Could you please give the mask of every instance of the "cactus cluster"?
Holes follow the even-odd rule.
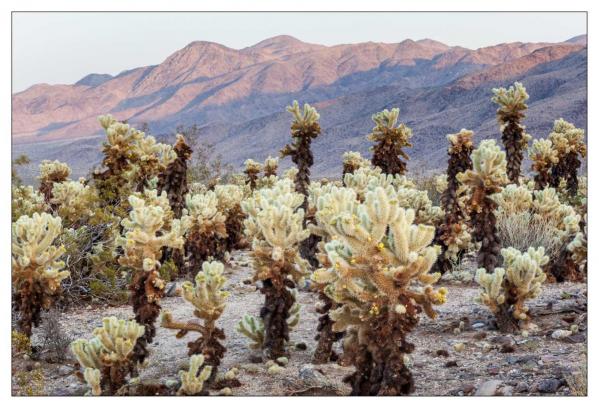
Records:
[[[571,197],[577,195],[578,185],[578,181],[577,176],[581,163],[580,157],[586,157],[586,146],[584,142],[584,130],[577,128],[572,124],[560,118],[554,122],[554,126],[549,138],[553,146],[557,153],[557,158],[558,162],[552,167],[551,184],[552,187],[557,188],[561,180],[565,180],[568,191]]]
[[[350,151],[344,153],[342,157],[343,165],[342,176],[342,180],[347,173],[353,174],[357,170],[363,167],[369,167],[372,165],[368,159],[363,158],[359,152]]]

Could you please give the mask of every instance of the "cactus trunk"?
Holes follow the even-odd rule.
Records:
[[[525,143],[524,134],[524,130],[517,120],[517,118],[512,118],[506,125],[503,131],[502,138],[506,151],[506,160],[507,162],[506,169],[508,177],[511,183],[515,184],[519,184],[519,180],[521,173],[521,165],[523,158],[523,143]]]
[[[130,284],[131,298],[136,321],[145,327],[145,331],[143,335],[137,339],[134,351],[134,361],[143,362],[148,355],[147,345],[152,342],[156,332],[155,323],[160,313],[161,308],[158,302],[164,295],[164,289],[160,285],[157,271],[148,271],[137,271]]]
[[[263,280],[261,291],[265,296],[265,304],[259,312],[264,324],[264,334],[263,351],[268,358],[275,359],[279,357],[285,356],[285,345],[289,338],[289,329],[287,319],[290,316],[289,311],[294,303],[294,299],[291,293],[283,285],[275,285],[271,279]]]
[[[317,327],[318,333],[315,339],[318,343],[313,356],[312,362],[315,364],[324,364],[330,362],[335,361],[339,358],[333,349],[334,343],[343,337],[343,333],[337,333],[332,330],[334,321],[329,317],[329,312],[334,306],[333,302],[329,297],[322,293],[319,294],[320,299],[323,304],[322,308],[316,310],[322,315],[319,318],[319,323]]]
[[[481,247],[477,256],[477,265],[489,271],[493,271],[500,261],[499,257],[501,249],[501,243],[498,236],[496,225],[496,217],[494,211],[498,205],[489,197],[485,197],[483,203],[480,213],[474,213],[472,217],[472,221],[474,229],[474,238],[481,243]]]

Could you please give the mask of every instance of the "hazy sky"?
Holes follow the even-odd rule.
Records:
[[[244,48],[274,35],[288,34],[304,41],[329,45],[370,41],[394,43],[409,38],[414,39],[431,38],[447,44],[474,48],[512,41],[537,41],[558,42],[586,32],[586,13],[547,13],[539,12],[523,13],[418,13],[396,12],[372,13],[262,13],[145,13],[141,12],[121,13],[22,13],[13,13],[13,92],[17,92],[37,83],[73,83],[89,73],[105,73],[116,74],[127,69],[160,63],[169,55],[192,41],[201,40],[217,42],[233,48]]]

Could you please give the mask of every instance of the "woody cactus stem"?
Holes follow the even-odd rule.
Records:
[[[395,108],[390,111],[386,109],[372,116],[372,119],[376,124],[368,138],[377,144],[373,147],[374,152],[372,160],[372,164],[379,167],[384,173],[394,175],[402,175],[406,173],[407,169],[407,163],[401,159],[409,160],[409,156],[402,150],[406,147],[413,147],[409,140],[412,136],[412,130],[404,124],[397,125],[400,111],[399,108]]]
[[[308,205],[308,188],[310,184],[310,168],[313,164],[314,160],[311,148],[312,139],[315,139],[322,131],[318,122],[320,117],[316,109],[308,104],[304,104],[303,113],[300,109],[298,102],[294,101],[292,105],[287,107],[287,111],[291,113],[294,118],[291,127],[292,143],[285,146],[281,151],[281,157],[290,156],[294,164],[296,164],[298,171],[295,178],[295,191],[305,196],[301,207],[307,215]],[[311,234],[300,246],[300,254],[314,266],[318,265],[315,255],[319,238]],[[305,218],[302,225],[306,228],[307,222]]]
[[[318,333],[315,338],[317,341],[317,345],[312,360],[314,364],[324,364],[329,362],[338,360],[338,356],[333,349],[333,345],[343,337],[343,333],[333,332],[333,326],[334,322],[330,317],[329,313],[333,308],[335,306],[333,301],[328,296],[321,292],[319,296],[322,303],[317,309],[317,312],[322,315],[318,318],[319,323],[317,327]]]
[[[520,82],[515,82],[509,89],[501,88],[497,88],[493,89],[494,96],[491,100],[500,106],[497,111],[497,117],[502,133],[502,140],[506,150],[507,166],[507,174],[511,183],[518,184],[521,173],[521,165],[523,157],[523,151],[526,147],[530,138],[525,132],[525,127],[520,123],[525,116],[524,112],[527,108],[526,101],[529,97],[524,86]]]
[[[481,243],[477,259],[478,266],[484,268],[488,271],[492,271],[498,264],[501,245],[497,232],[495,211],[498,203],[490,196],[500,191],[502,186],[507,183],[505,153],[496,145],[494,140],[484,140],[472,154],[473,169],[459,174],[457,178],[461,185],[457,193],[468,191],[469,199],[466,204],[474,231],[474,238]]]
[[[441,197],[441,204],[445,214],[444,222],[440,226],[437,232],[438,241],[441,247],[441,254],[438,259],[437,265],[443,274],[451,268],[451,258],[448,253],[448,249],[454,240],[454,236],[459,234],[462,229],[466,228],[465,221],[467,216],[457,194],[459,185],[457,177],[458,174],[472,169],[472,160],[470,156],[473,149],[472,137],[474,133],[470,130],[462,129],[458,134],[451,134],[447,136],[450,145],[448,149],[448,153],[449,157],[447,169],[447,186]],[[458,252],[463,248],[457,248]],[[454,254],[458,257],[458,253]]]
[[[187,176],[188,161],[190,160],[193,151],[186,141],[183,135],[177,133],[177,140],[173,149],[177,156],[175,160],[167,166],[166,170],[160,174],[157,187],[159,196],[163,190],[167,192],[170,205],[175,217],[180,219],[185,205],[184,197],[189,191]]]

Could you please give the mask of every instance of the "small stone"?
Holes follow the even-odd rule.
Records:
[[[529,389],[528,385],[524,382],[518,382],[514,389],[515,394],[516,393],[527,393]]]
[[[509,386],[503,386],[498,392],[499,395],[506,396],[512,396],[513,394],[513,387]]]
[[[167,284],[165,290],[165,296],[168,297],[173,297],[177,296],[178,292],[177,291],[177,286],[176,282],[171,282]]]
[[[489,341],[494,344],[497,344],[501,346],[505,345],[509,346],[513,346],[515,343],[514,339],[508,336],[497,336],[490,338]]]
[[[57,375],[60,376],[65,376],[69,375],[73,373],[73,368],[69,366],[65,365],[61,365],[57,370]]]
[[[472,337],[476,340],[482,340],[486,338],[487,336],[488,335],[484,332],[478,332]]]
[[[252,354],[251,356],[250,354],[249,361],[252,363],[258,364],[263,362],[263,357],[257,354]]]
[[[486,325],[485,323],[481,322],[475,322],[477,323],[473,323],[471,327],[476,330],[477,329],[481,329],[485,327]]]
[[[449,357],[449,353],[445,350],[444,349],[440,349],[435,352],[435,355],[439,357],[443,357],[445,358]]]
[[[305,364],[299,368],[298,375],[300,379],[309,383],[316,384],[320,384],[328,382],[326,378],[314,365],[310,364]]]
[[[502,344],[500,350],[498,350],[502,353],[511,353],[515,351],[515,349],[513,345]]]
[[[480,385],[476,391],[474,395],[477,396],[492,396],[496,395],[497,388],[502,384],[501,381],[497,380],[488,380]]]
[[[559,389],[562,384],[562,381],[558,379],[554,378],[550,379],[545,379],[540,381],[537,385],[537,390],[541,393],[555,393]]]
[[[465,348],[465,347],[464,343],[457,343],[453,345],[454,350],[457,352],[462,352]]]
[[[232,391],[231,388],[227,387],[225,387],[220,390],[219,389],[218,395],[223,396],[230,396],[232,395]]]
[[[558,329],[559,330],[555,330],[551,335],[552,338],[557,340],[566,338],[567,337],[572,335],[572,331],[568,330]]]
[[[572,343],[583,343],[586,341],[586,337],[584,333],[578,333],[574,334],[565,338],[564,339],[565,342]]]
[[[173,389],[177,387],[179,383],[178,382],[178,381],[173,379],[169,379],[165,381],[165,386],[171,389]]]
[[[34,368],[36,368],[36,369],[41,367],[41,363],[39,362],[35,362],[34,364]]]
[[[475,386],[472,384],[466,384],[462,386],[461,391],[463,394],[464,395],[471,395],[475,389]]]
[[[451,361],[447,361],[444,366],[447,368],[452,367],[457,367],[458,365],[456,360],[449,360]]]
[[[284,369],[283,367],[276,364],[275,364],[271,366],[267,369],[268,374],[273,375],[279,374],[284,371]]]
[[[253,363],[251,364],[245,364],[241,365],[241,368],[248,373],[253,374],[257,373],[261,371],[261,367],[258,365]]]
[[[280,357],[276,359],[276,361],[279,365],[284,366],[285,366],[289,363],[289,359],[286,357]]]
[[[307,348],[307,347],[306,343],[300,342],[295,345],[295,348],[298,350],[306,350]]]

